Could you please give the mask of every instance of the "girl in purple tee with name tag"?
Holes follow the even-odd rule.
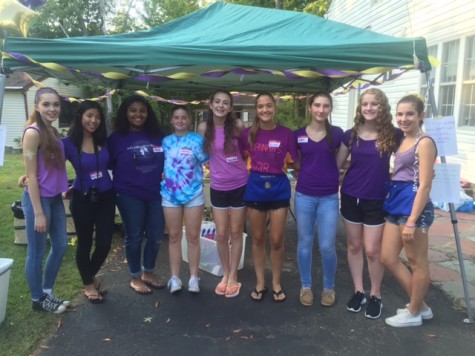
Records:
[[[341,189],[341,211],[347,236],[348,252],[348,262],[354,285],[354,293],[347,305],[347,310],[356,313],[361,311],[361,306],[367,302],[363,284],[363,269],[364,265],[363,248],[366,254],[371,287],[369,300],[365,313],[366,318],[375,319],[380,317],[383,304],[381,298],[381,285],[384,272],[384,267],[380,260],[381,242],[385,219],[383,205],[386,194],[385,185],[389,178],[389,163],[391,154],[395,151],[402,136],[402,132],[394,127],[387,97],[381,90],[372,88],[364,92],[360,97],[356,111],[353,128],[345,132],[337,159],[340,168],[351,153],[351,159],[349,167],[344,177]]]
[[[295,208],[297,221],[298,239],[297,253],[299,269],[301,278],[300,303],[305,306],[313,306],[312,277],[311,272],[313,243],[315,236],[315,226],[317,225],[318,232],[317,236],[322,261],[323,277],[323,291],[320,305],[331,306],[335,303],[335,293],[334,288],[337,260],[335,244],[339,215],[338,211],[339,207],[338,190],[339,186],[339,171],[336,159],[336,155],[343,136],[343,129],[329,124],[328,117],[332,111],[332,98],[328,92],[319,92],[310,97],[308,110],[311,116],[311,121],[309,125],[294,132],[300,156],[300,170],[298,174],[295,197]]]
[[[292,131],[285,127],[276,123],[275,118],[275,98],[269,93],[260,93],[256,98],[256,118],[250,128],[245,128],[241,134],[241,142],[245,150],[249,154],[251,166],[249,179],[244,197],[248,211],[248,215],[253,243],[252,249],[254,266],[257,280],[255,289],[251,292],[251,300],[258,302],[262,301],[267,291],[264,274],[266,255],[265,244],[266,240],[267,220],[269,216],[269,235],[271,251],[273,301],[279,303],[287,299],[281,284],[281,276],[284,252],[284,232],[291,193],[290,183],[284,169],[288,154],[294,163],[298,160],[296,143]]]

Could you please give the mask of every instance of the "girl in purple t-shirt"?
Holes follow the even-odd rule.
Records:
[[[258,302],[262,301],[267,290],[265,285],[264,272],[266,254],[265,247],[267,220],[269,218],[270,243],[271,249],[273,302],[285,302],[286,296],[281,285],[281,274],[284,252],[284,228],[286,223],[291,191],[290,184],[284,168],[288,154],[294,163],[298,160],[296,144],[292,131],[284,126],[278,125],[275,121],[275,99],[270,93],[261,93],[256,98],[256,112],[257,116],[251,127],[244,130],[241,135],[241,141],[250,158],[251,170],[244,198],[247,206],[253,244],[253,260],[257,280],[255,289],[251,294],[251,299]]]
[[[348,252],[348,261],[354,285],[354,293],[348,303],[347,310],[355,313],[361,311],[361,305],[367,304],[363,284],[363,245],[366,254],[371,285],[369,302],[366,308],[365,317],[375,319],[381,315],[382,305],[380,288],[384,272],[384,267],[380,261],[381,239],[385,221],[383,207],[385,192],[384,186],[389,177],[389,162],[391,154],[395,151],[398,141],[397,132],[392,123],[392,117],[387,97],[381,90],[372,88],[366,91],[361,95],[356,111],[353,128],[345,132],[342,144],[339,151],[337,160],[340,168],[351,153],[351,161],[348,169],[344,177],[341,189],[341,211],[347,236]]]
[[[242,253],[243,243],[243,230],[246,211],[243,198],[248,178],[248,174],[245,161],[240,153],[239,136],[244,127],[243,121],[234,117],[233,111],[233,98],[229,92],[222,90],[217,90],[210,97],[208,119],[199,125],[198,132],[205,137],[204,148],[211,158],[209,163],[211,174],[210,197],[213,210],[213,217],[216,224],[216,234],[217,248],[223,268],[223,277],[215,289],[215,293],[229,298],[239,296],[241,284],[238,280],[237,275],[238,267]]]
[[[335,302],[335,296],[334,285],[337,261],[335,242],[339,216],[338,212],[339,204],[338,196],[339,178],[339,171],[336,160],[336,155],[342,139],[343,132],[341,128],[330,125],[328,118],[332,111],[332,98],[328,92],[319,92],[310,97],[308,110],[311,116],[311,121],[309,125],[294,132],[300,155],[300,170],[298,174],[295,197],[295,208],[297,220],[298,239],[297,254],[301,280],[300,301],[302,305],[309,306],[313,305],[312,278],[312,252],[316,225],[318,229],[318,243],[322,261],[323,277],[323,291],[320,303],[325,306],[332,306]]]

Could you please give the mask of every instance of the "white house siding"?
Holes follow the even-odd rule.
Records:
[[[428,47],[438,45],[438,52],[437,59],[441,59],[441,43],[460,39],[459,65],[458,80],[455,95],[455,101],[454,116],[458,119],[461,111],[460,107],[464,40],[469,36],[475,35],[475,0],[456,0],[452,1],[438,0],[333,0],[327,15],[328,19],[362,28],[368,28],[375,32],[398,37],[425,37]],[[447,157],[448,162],[461,164],[462,170],[462,178],[475,182],[475,151],[475,127],[462,127],[457,127],[457,140],[459,152],[457,156]],[[421,76],[420,72],[414,71],[403,75],[397,79],[379,86],[388,96],[393,114],[398,99],[408,93],[420,92]],[[355,107],[353,103],[355,94],[335,96],[335,109],[332,116],[333,122],[345,129],[351,127]],[[436,77],[435,90],[435,98],[438,103],[438,81],[440,68],[435,68]]]
[[[5,91],[4,98],[4,103],[2,113],[2,119],[1,124],[7,128],[6,147],[11,147],[16,148],[17,144],[13,141],[22,135],[23,128],[26,120],[24,99],[21,90],[9,90]]]
[[[25,123],[26,122],[34,107],[34,99],[37,89],[34,85],[26,90],[26,109],[25,106],[25,100],[23,94],[23,89],[19,88],[6,88],[4,98],[1,120],[1,124],[6,126],[7,130],[6,143],[6,147],[16,148],[17,144],[13,141],[17,138],[21,137]],[[55,88],[61,96],[80,98],[82,97],[82,93],[81,89],[72,85],[65,85],[54,78],[47,78],[41,82],[42,86]],[[55,126],[57,127],[58,122],[55,122]]]

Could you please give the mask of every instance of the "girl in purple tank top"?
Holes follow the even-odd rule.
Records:
[[[60,117],[60,97],[56,90],[49,88],[42,88],[37,90],[35,97],[35,109],[27,122],[23,137],[23,151],[27,183],[27,188],[23,195],[22,202],[25,218],[28,243],[26,263],[26,276],[31,295],[33,310],[60,313],[64,312],[69,303],[60,299],[53,294],[54,284],[67,248],[66,216],[61,193],[67,191],[67,178],[64,157],[64,149],[58,133],[52,124]],[[50,237],[51,248],[46,261],[43,274],[43,259],[47,245],[46,241],[48,233]]]
[[[223,90],[217,90],[210,96],[208,119],[199,125],[198,132],[205,137],[204,149],[210,156],[211,185],[210,194],[213,216],[216,226],[216,234],[217,248],[223,268],[223,277],[215,289],[215,293],[229,298],[239,296],[241,284],[238,280],[237,273],[243,246],[243,230],[246,211],[243,198],[248,176],[246,164],[241,155],[238,137],[244,127],[243,121],[234,117],[233,112],[233,99],[231,93]]]
[[[347,310],[357,313],[361,311],[361,305],[366,304],[366,298],[363,285],[363,247],[366,254],[371,285],[369,302],[366,308],[365,317],[376,320],[381,314],[382,307],[381,294],[381,285],[384,272],[384,267],[380,261],[381,240],[385,221],[384,216],[383,205],[385,194],[384,184],[389,178],[389,160],[397,145],[397,132],[392,123],[392,117],[387,97],[381,90],[372,88],[366,91],[360,97],[354,120],[354,127],[345,133],[337,158],[340,168],[351,152],[351,161],[348,169],[344,177],[341,189],[341,211],[347,236],[348,254],[348,262],[354,285],[354,292],[347,305]]]
[[[434,163],[437,153],[435,144],[431,138],[423,135],[421,131],[424,115],[424,103],[420,97],[413,95],[409,95],[402,98],[398,103],[396,113],[397,124],[404,133],[404,139],[396,153],[393,180],[402,181],[407,180],[409,173],[416,169],[418,186],[411,212],[409,216],[401,215],[388,215],[385,223],[381,254],[382,262],[393,274],[405,291],[409,298],[409,303],[401,309],[397,310],[396,315],[385,320],[386,324],[396,327],[422,326],[422,320],[432,319],[433,315],[432,310],[424,301],[430,281],[430,274],[428,264],[428,230],[434,219],[433,206],[429,198],[431,187]],[[411,267],[410,271],[400,260],[399,256],[403,247]],[[414,173],[409,181],[413,181]]]

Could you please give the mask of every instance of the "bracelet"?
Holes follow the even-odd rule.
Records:
[[[412,224],[405,224],[405,227],[410,228],[416,228],[416,225]]]

